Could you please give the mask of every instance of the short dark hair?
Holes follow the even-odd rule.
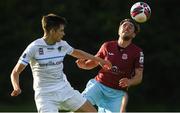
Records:
[[[125,22],[130,22],[134,25],[135,31],[134,31],[137,35],[140,31],[140,25],[133,20],[128,18],[126,19],[125,19],[120,22],[120,26]]]
[[[59,28],[61,26],[59,25],[64,25],[64,27],[67,23],[66,19],[63,17],[59,16],[55,14],[49,13],[51,14],[48,14],[44,16],[43,16],[41,21],[42,23],[42,27],[44,31],[48,32],[52,29],[56,29],[55,30]]]

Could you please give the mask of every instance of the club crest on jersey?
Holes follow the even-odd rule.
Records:
[[[43,55],[44,53],[43,48],[39,48],[39,55]]]
[[[122,53],[122,59],[124,60],[128,59],[128,55],[124,53],[123,55]]]
[[[58,49],[59,53],[61,51],[62,47],[63,46],[59,46]]]
[[[23,54],[23,58],[26,58],[27,55],[25,54],[27,53]]]

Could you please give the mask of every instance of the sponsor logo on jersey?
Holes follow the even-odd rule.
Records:
[[[140,52],[140,54],[139,63],[143,64],[144,62],[144,56],[143,52]]]
[[[114,56],[114,53],[108,52],[108,55],[112,56],[113,54]]]
[[[143,52],[140,52],[140,56],[144,56]]]
[[[122,59],[124,60],[128,59],[128,55],[124,53],[123,55],[122,53]]]
[[[47,62],[49,63],[44,63],[38,64],[43,67],[44,66],[48,66],[59,65],[63,62],[61,61],[54,62],[52,61]]]
[[[54,48],[52,47],[48,48],[46,49],[48,50],[54,50]]]
[[[112,73],[116,75],[125,75],[129,73],[125,72],[124,72],[120,70],[117,66],[112,66],[111,70],[111,74]]]
[[[39,48],[39,55],[43,55],[44,53],[43,48]]]
[[[139,63],[141,63],[141,65],[144,61],[144,57],[140,57],[139,59]]]

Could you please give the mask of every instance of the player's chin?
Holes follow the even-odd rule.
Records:
[[[62,38],[60,38],[56,40],[58,41],[56,42],[60,42],[62,39]]]
[[[133,39],[129,36],[124,36],[122,39],[125,41],[130,41],[128,40]]]

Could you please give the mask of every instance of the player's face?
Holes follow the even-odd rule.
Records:
[[[64,25],[60,25],[59,29],[55,30],[53,30],[53,35],[52,33],[53,36],[52,37],[54,41],[59,42],[64,36],[65,35],[64,30]]]
[[[134,34],[135,29],[133,24],[132,23],[127,21],[128,22],[124,22],[119,28],[119,34],[122,39],[126,41],[127,41],[135,37],[135,32]]]

